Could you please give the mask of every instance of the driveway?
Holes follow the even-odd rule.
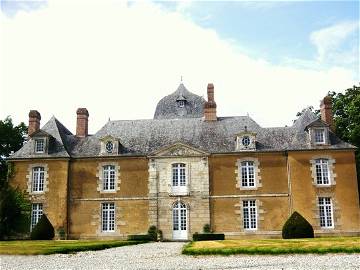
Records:
[[[35,256],[14,256],[0,255],[0,270],[15,269],[25,270],[28,269],[43,269],[50,270],[57,269],[76,270],[97,269],[101,270],[110,269],[196,269],[277,269],[342,269],[360,269],[360,263],[359,254],[348,255],[344,254],[316,255],[293,255],[271,256],[245,255],[227,256],[202,256],[194,257],[186,255],[181,255],[181,250],[184,243],[168,242],[170,243],[152,243],[108,249],[107,250],[83,252],[72,254],[41,255]]]

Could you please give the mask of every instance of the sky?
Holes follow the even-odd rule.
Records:
[[[85,107],[89,110],[89,132],[95,134],[108,120],[149,119],[153,117],[157,103],[160,99],[176,90],[182,77],[184,85],[193,93],[206,97],[206,85],[214,82],[218,116],[249,115],[263,127],[291,125],[297,113],[307,106],[319,107],[320,100],[330,91],[341,92],[359,83],[359,1],[265,1],[261,2],[249,1],[152,1],[80,0],[12,1],[0,0],[0,119],[11,116],[15,124],[28,121],[28,112],[32,109],[38,110],[42,116],[41,125],[45,124],[53,115],[74,133],[76,122],[76,108]]]

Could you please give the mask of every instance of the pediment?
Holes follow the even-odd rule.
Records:
[[[118,140],[118,139],[110,135],[106,135],[100,138],[98,139],[103,142],[108,141],[114,141]]]
[[[37,137],[52,137],[52,135],[51,135],[45,131],[40,129],[39,130],[30,135],[30,137],[34,138]]]
[[[185,144],[181,143],[176,143],[151,153],[151,156],[162,157],[172,157],[177,156],[181,157],[186,156],[206,156],[209,154],[208,153]]]
[[[312,122],[306,126],[305,130],[312,127],[329,127],[329,125],[325,122],[319,118],[319,119],[316,120]]]

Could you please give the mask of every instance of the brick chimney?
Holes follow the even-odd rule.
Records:
[[[84,137],[88,136],[88,120],[89,114],[86,108],[78,108],[76,112],[77,113],[77,117],[76,136],[78,137]]]
[[[30,110],[29,115],[28,135],[29,136],[36,132],[40,129],[40,123],[41,117],[40,113],[36,110]]]
[[[207,91],[208,101],[205,102],[204,109],[204,113],[205,121],[217,121],[216,108],[217,107],[216,103],[214,99],[214,85],[211,83],[209,83],[207,87]]]
[[[326,96],[321,102],[320,105],[321,119],[329,125],[331,130],[334,131],[335,129],[333,118],[332,109],[332,99],[330,96]]]

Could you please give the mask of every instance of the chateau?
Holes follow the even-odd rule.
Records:
[[[320,104],[321,119],[307,109],[290,127],[263,128],[248,116],[217,117],[213,83],[207,85],[207,100],[189,91],[181,83],[175,92],[163,98],[158,102],[153,119],[145,120],[108,121],[99,131],[92,135],[88,134],[88,124],[89,112],[84,107],[77,110],[76,136],[54,117],[40,128],[41,115],[36,109],[29,112],[28,142],[8,159],[14,166],[14,172],[10,181],[11,185],[25,191],[32,203],[31,228],[35,225],[43,213],[47,215],[57,233],[63,228],[68,239],[94,238],[98,239],[125,238],[130,234],[144,234],[151,225],[157,226],[163,233],[164,240],[190,240],[194,232],[202,232],[204,224],[210,224],[212,231],[225,234],[226,238],[252,238],[281,237],[281,229],[288,217],[296,210],[312,224],[316,236],[345,235],[360,235],[359,201],[354,153],[355,147],[339,139],[335,134],[330,97],[325,97]]]

